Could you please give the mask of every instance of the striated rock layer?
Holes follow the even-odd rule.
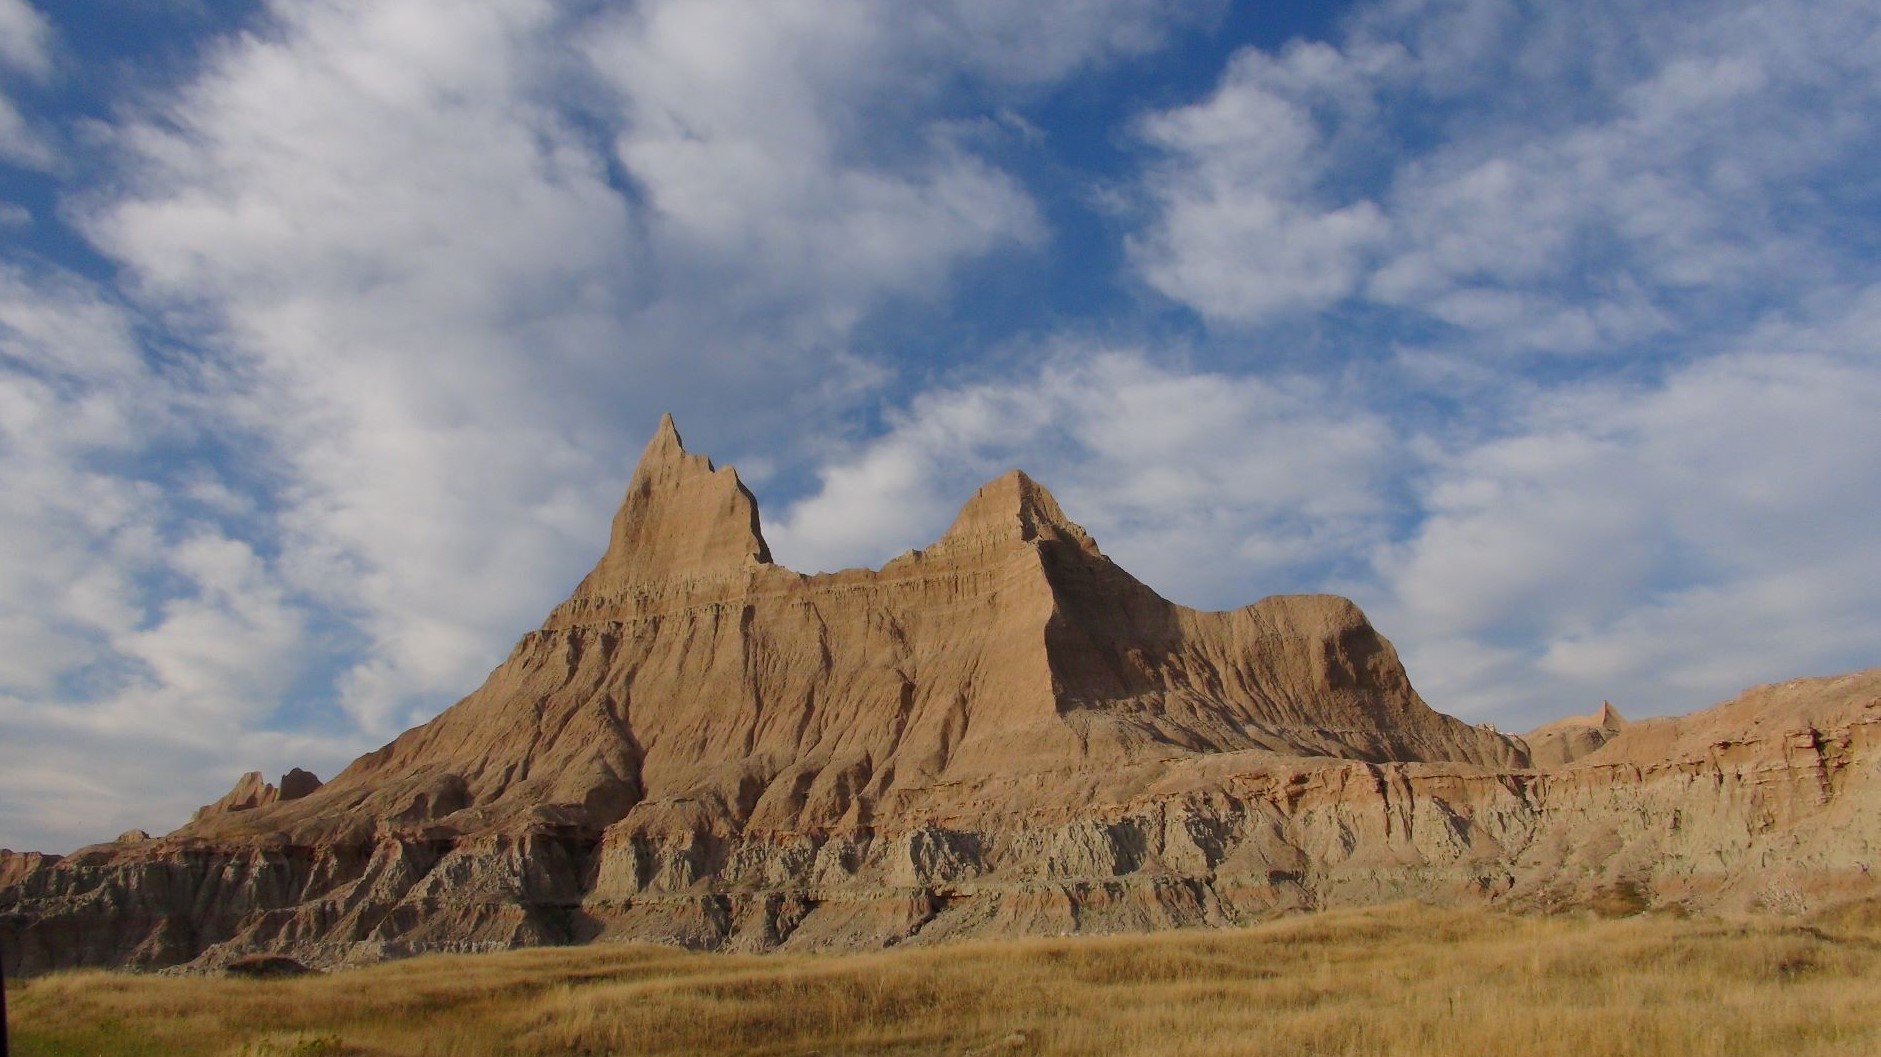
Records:
[[[271,787],[253,773],[175,834],[90,847],[65,858],[0,852],[0,944],[9,974],[76,965],[214,965],[262,952],[321,966],[421,952],[634,938],[740,950],[868,947],[975,935],[1133,930],[1243,923],[1282,910],[1385,899],[1492,900],[1523,908],[1684,906],[1786,910],[1869,891],[1881,832],[1881,670],[1765,688],[1698,716],[1626,724],[1610,709],[1513,739],[1431,711],[1414,692],[1392,648],[1349,601],[1327,596],[1276,597],[1224,614],[1171,605],[1115,566],[1037,483],[1016,471],[981,487],[938,543],[873,569],[803,577],[771,563],[754,500],[733,471],[686,452],[668,418],[645,450],[596,567],[474,694],[324,783],[298,770]]]

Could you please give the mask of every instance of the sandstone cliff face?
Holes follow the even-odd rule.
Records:
[[[295,798],[250,779],[165,839],[90,847],[63,859],[0,854],[0,929],[10,973],[84,964],[209,965],[261,951],[327,965],[412,953],[635,937],[731,950],[875,946],[988,933],[1098,931],[1241,923],[1278,910],[1401,897],[1496,900],[1527,907],[1668,902],[1778,909],[1872,886],[1881,672],[1767,689],[1697,718],[1648,722],[1555,752],[1563,766],[1532,770],[1528,744],[1436,714],[1417,697],[1392,649],[1349,601],[1325,596],[1270,598],[1232,613],[1200,613],[1167,603],[1113,564],[1038,484],[1017,471],[980,488],[937,544],[872,569],[804,577],[770,563],[754,501],[732,472],[686,452],[666,419],[636,468],[604,555],[572,595],[466,700]]]

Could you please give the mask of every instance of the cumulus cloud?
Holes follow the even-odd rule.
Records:
[[[1276,58],[1254,49],[1236,56],[1210,100],[1151,116],[1141,124],[1141,136],[1169,158],[1147,181],[1157,212],[1156,224],[1130,248],[1147,281],[1166,295],[1189,304],[1209,318],[1232,323],[1254,323],[1281,313],[1323,308],[1350,295],[1362,279],[1370,250],[1388,234],[1386,220],[1376,203],[1362,197],[1348,201],[1324,184],[1339,155],[1342,129],[1323,127],[1317,112],[1347,110],[1346,120],[1364,121],[1363,77],[1384,75],[1402,61],[1392,48],[1368,51],[1360,69],[1349,69],[1349,58],[1325,44],[1295,42]]]
[[[124,629],[135,623],[120,565],[137,563],[151,550],[147,492],[137,481],[101,468],[100,461],[129,453],[150,434],[161,431],[169,409],[148,397],[153,387],[123,317],[76,279],[37,281],[10,267],[0,273],[0,431],[0,471],[8,476],[0,505],[8,524],[3,597],[7,689],[13,692],[47,690],[84,655],[87,635]],[[120,561],[93,564],[93,551],[118,554]]]

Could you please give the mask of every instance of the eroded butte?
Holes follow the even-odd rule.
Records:
[[[753,498],[734,472],[686,451],[667,417],[640,458],[601,558],[572,594],[469,697],[322,783],[302,770],[269,785],[256,773],[167,837],[133,834],[62,857],[0,852],[0,930],[9,974],[78,965],[213,966],[262,953],[328,966],[422,952],[639,938],[723,950],[862,948],[988,934],[1099,932],[1238,924],[1292,909],[1405,898],[1495,902],[1521,908],[1682,906],[1780,911],[1873,893],[1881,828],[1881,670],[1763,687],[1705,713],[1627,724],[1612,708],[1513,737],[1436,713],[1416,695],[1392,647],[1348,600],[1330,596],[1276,596],[1228,613],[1171,605],[1110,561],[1040,484],[1016,470],[979,488],[938,542],[873,569],[804,576],[772,563]]]

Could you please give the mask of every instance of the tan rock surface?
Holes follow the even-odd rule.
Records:
[[[1779,909],[1868,887],[1876,830],[1878,672],[1760,692],[1697,717],[1633,724],[1582,755],[1593,730],[1620,729],[1616,713],[1515,740],[1433,712],[1416,696],[1393,650],[1350,602],[1327,596],[1276,597],[1224,614],[1173,606],[1117,567],[1036,482],[1015,470],[978,490],[940,541],[874,569],[804,576],[771,564],[754,502],[733,471],[686,452],[668,418],[645,449],[596,568],[470,697],[320,785],[248,777],[179,832],[140,845],[98,845],[61,859],[0,857],[0,925],[13,972],[79,964],[216,965],[262,951],[322,966],[410,953],[633,937],[732,950],[872,946],[992,933],[1128,930],[1244,922],[1280,910],[1410,896],[1552,908],[1622,900]],[[1538,772],[1527,767],[1535,743],[1567,764]]]
[[[242,775],[228,793],[216,801],[199,808],[192,817],[193,821],[215,816],[254,810],[274,803],[279,799],[277,787],[264,781],[260,771],[251,771]]]
[[[1569,717],[1546,724],[1524,735],[1520,739],[1528,749],[1531,765],[1540,768],[1554,767],[1567,764],[1595,752],[1625,729],[1627,722],[1611,704],[1605,701],[1592,715]]]

